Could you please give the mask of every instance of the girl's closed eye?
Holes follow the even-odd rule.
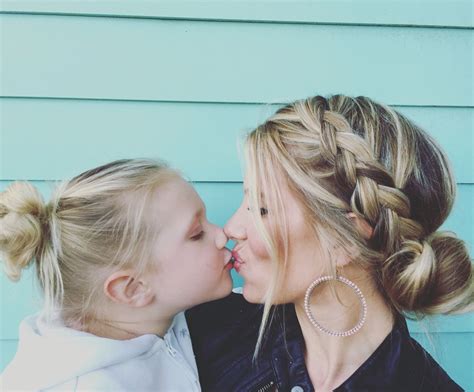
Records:
[[[197,241],[203,238],[205,234],[205,232],[206,231],[202,230],[197,234],[195,235],[190,238],[193,241]]]

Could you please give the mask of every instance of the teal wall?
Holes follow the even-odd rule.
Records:
[[[59,1],[3,1],[0,6],[1,39],[0,132],[0,190],[13,180],[33,180],[47,197],[55,180],[67,178],[85,169],[117,158],[142,156],[161,157],[170,161],[190,178],[208,206],[210,219],[222,225],[238,205],[241,197],[241,169],[237,152],[237,139],[271,113],[279,103],[316,94],[346,93],[366,95],[393,105],[425,128],[438,139],[452,160],[458,184],[458,195],[454,211],[444,226],[455,231],[473,248],[474,179],[473,12],[471,1],[358,1],[356,6],[340,1],[205,1],[99,1],[91,2],[63,0]],[[421,325],[409,323],[413,333],[465,390],[474,390],[473,369],[474,319],[472,315],[436,318]],[[14,284],[0,277],[0,370],[10,361],[16,351],[19,321],[39,306],[30,270],[20,283]],[[425,330],[429,330],[433,345],[422,335]]]

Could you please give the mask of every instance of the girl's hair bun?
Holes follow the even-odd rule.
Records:
[[[48,219],[46,207],[39,191],[32,185],[26,182],[14,182],[7,187],[4,191],[0,192],[0,258],[4,264],[5,271],[9,278],[16,281],[21,277],[21,271],[30,265],[43,243]]]

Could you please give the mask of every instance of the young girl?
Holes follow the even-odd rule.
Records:
[[[6,272],[11,279],[19,280],[22,270],[33,263],[44,295],[44,306],[40,314],[26,318],[20,325],[19,347],[15,357],[1,376],[0,385],[2,390],[110,390],[199,391],[200,387],[193,352],[183,311],[197,304],[226,296],[231,290],[230,264],[231,254],[225,247],[227,239],[221,229],[207,221],[205,207],[194,189],[176,172],[152,160],[121,160],[90,170],[61,185],[55,192],[50,202],[45,204],[37,190],[27,182],[12,183],[0,196],[0,249]]]

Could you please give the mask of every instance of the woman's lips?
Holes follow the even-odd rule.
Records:
[[[237,251],[235,249],[232,251],[232,255],[234,260],[234,266],[233,264],[234,269],[238,272],[240,271],[241,265],[245,263],[240,257]]]
[[[227,260],[224,265],[224,269],[227,270],[231,270],[233,268],[234,264],[234,258],[233,253],[226,249],[229,253],[229,256]]]

